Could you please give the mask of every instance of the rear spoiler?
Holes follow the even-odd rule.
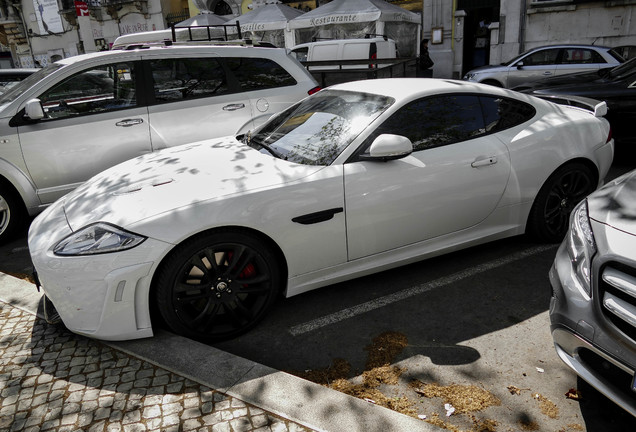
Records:
[[[602,117],[607,115],[608,109],[606,102],[584,97],[567,95],[550,95],[532,94],[535,96],[554,103],[576,107],[592,112],[597,117]]]

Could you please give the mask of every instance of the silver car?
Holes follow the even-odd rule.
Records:
[[[9,237],[25,219],[25,214],[33,215],[95,174],[126,160],[168,147],[247,131],[296,102],[319,89],[313,77],[286,50],[246,46],[175,46],[101,52],[68,58],[54,63],[30,76],[0,96],[0,242]]]
[[[553,292],[550,307],[551,330],[556,350],[560,358],[583,379],[631,414],[636,415],[636,170],[611,182],[582,201],[572,212],[569,231],[559,249],[553,267],[549,273]]]
[[[483,66],[469,71],[462,79],[507,88],[512,88],[522,84],[549,77],[615,66],[625,61],[610,48],[601,46],[583,45],[553,45],[535,48],[525,52],[511,60],[501,65]]]

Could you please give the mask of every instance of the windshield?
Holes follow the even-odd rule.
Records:
[[[527,54],[533,50],[529,50],[520,54],[507,62],[501,63],[501,65],[505,66],[509,66],[511,65]]]
[[[332,90],[323,90],[315,95],[300,102],[273,118],[249,139],[249,144],[283,159],[307,165],[328,165],[374,120],[394,102],[393,98],[363,93]]]
[[[58,63],[53,63],[40,70],[30,75],[16,85],[12,87],[0,96],[0,105],[4,105],[11,102],[24,93],[29,88],[42,79],[64,66]]]
[[[622,64],[611,69],[608,76],[609,79],[614,79],[618,80],[622,79],[627,76],[636,73],[636,57]]]

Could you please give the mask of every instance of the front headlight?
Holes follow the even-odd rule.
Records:
[[[470,73],[466,74],[463,78],[465,80],[473,80],[475,78],[476,74],[474,73]]]
[[[129,232],[115,226],[100,222],[83,228],[65,238],[56,245],[53,250],[56,255],[69,256],[90,255],[121,251],[133,248],[143,242],[147,238],[142,236]]]
[[[570,221],[571,225],[566,237],[567,249],[575,276],[589,297],[591,295],[591,272],[592,258],[597,252],[595,241],[588,214],[587,200],[584,200],[574,208]]]

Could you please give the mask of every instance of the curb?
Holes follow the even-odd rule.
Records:
[[[367,402],[300,378],[165,331],[157,331],[155,337],[121,342],[101,342],[108,346],[236,398],[306,427],[320,431],[347,432],[439,431],[440,429],[428,423]],[[37,316],[41,295],[31,283],[0,273],[0,301],[4,302]]]

